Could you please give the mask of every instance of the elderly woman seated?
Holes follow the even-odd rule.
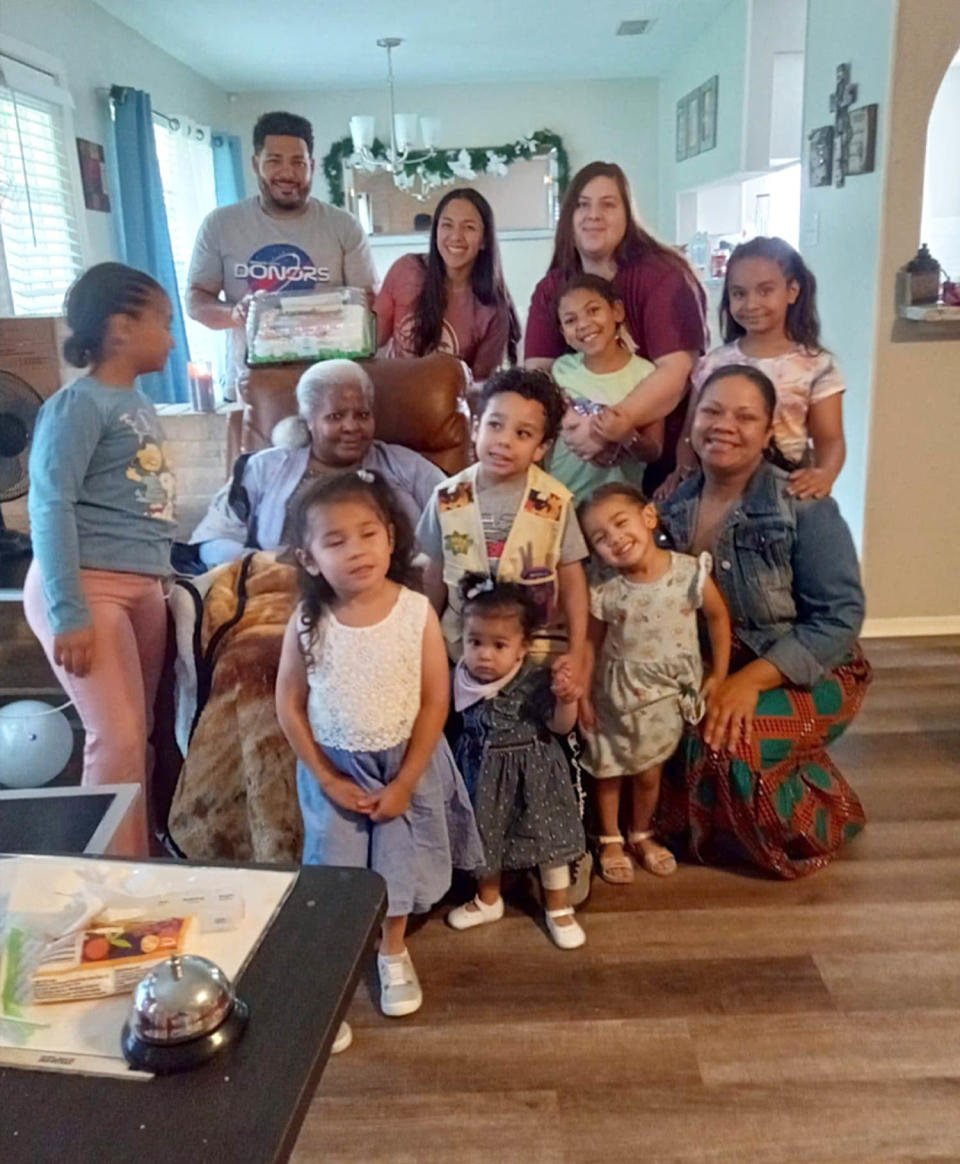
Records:
[[[195,721],[168,817],[169,837],[190,859],[299,861],[302,844],[302,823],[296,794],[295,759],[277,723],[274,691],[283,633],[296,601],[295,569],[269,552],[285,546],[284,527],[290,500],[304,479],[365,468],[376,471],[391,484],[414,525],[437,483],[445,478],[440,469],[407,447],[374,440],[373,386],[365,370],[348,360],[337,360],[317,364],[304,372],[295,391],[300,416],[281,422],[273,432],[279,445],[239,459],[231,481],[217,495],[191,538],[206,567],[223,566],[209,581],[195,643],[200,653],[200,712]]]
[[[871,673],[857,642],[864,612],[864,600],[854,542],[834,500],[799,500],[791,493],[789,476],[763,456],[771,440],[776,393],[770,379],[753,367],[732,364],[715,372],[703,383],[694,414],[690,440],[703,468],[697,478],[688,480],[662,505],[661,523],[677,548],[688,553],[712,552],[717,582],[729,605],[736,642],[729,675],[711,699],[705,720],[684,738],[677,766],[662,786],[659,815],[662,832],[686,843],[692,856],[703,861],[743,860],[782,878],[798,877],[824,867],[865,822],[861,803],[826,751],[859,711]]]
[[[435,486],[445,476],[436,466],[409,448],[376,440],[372,381],[362,367],[348,360],[333,360],[315,364],[300,377],[296,391],[299,416],[280,422],[273,431],[274,447],[239,458],[231,480],[220,490],[189,540],[207,568],[235,559],[249,549],[277,550],[285,546],[284,527],[290,500],[303,480],[361,468],[378,471],[394,488],[414,527]]]

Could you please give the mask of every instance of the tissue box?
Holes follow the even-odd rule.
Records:
[[[369,309],[366,291],[360,288],[344,287],[336,290],[280,293],[257,293],[251,302],[247,317],[247,362],[250,366],[340,358],[359,359],[372,356],[376,349],[375,317]]]

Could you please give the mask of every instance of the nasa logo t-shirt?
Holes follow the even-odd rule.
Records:
[[[271,243],[256,250],[247,261],[235,262],[233,274],[237,280],[244,281],[249,291],[310,291],[319,283],[330,282],[330,268],[316,265],[306,251],[296,245],[285,243]]]
[[[203,222],[195,245],[188,278],[189,284],[216,294],[222,289],[228,303],[235,303],[248,294],[259,291],[303,291],[348,285],[374,289],[378,282],[367,238],[354,216],[311,197],[301,215],[279,219],[264,213],[256,196],[211,212]],[[232,356],[229,384],[232,388],[240,371],[245,365],[245,334],[241,327],[232,332]]]

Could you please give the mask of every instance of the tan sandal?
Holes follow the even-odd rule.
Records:
[[[605,856],[603,847],[608,845],[617,844],[623,845],[625,839],[619,834],[607,836],[601,836],[597,838],[601,846],[599,857],[600,877],[609,884],[620,885],[631,884],[634,880],[634,870],[633,863],[629,855],[625,852],[618,855]]]
[[[628,834],[627,841],[629,848],[639,863],[646,871],[658,876],[669,876],[676,872],[677,862],[670,850],[655,842],[653,851],[648,850],[642,845],[643,841],[653,840],[655,834],[653,830],[637,831],[630,830]]]

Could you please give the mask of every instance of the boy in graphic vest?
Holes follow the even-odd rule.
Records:
[[[437,486],[418,524],[417,535],[421,550],[432,559],[428,577],[436,589],[441,573],[447,599],[441,622],[451,659],[457,660],[461,652],[461,618],[458,582],[466,572],[476,572],[530,586],[542,613],[541,626],[533,641],[529,657],[552,665],[558,690],[582,689],[588,608],[587,587],[583,564],[589,553],[576,519],[571,492],[537,465],[558,433],[565,406],[562,394],[549,376],[542,372],[515,368],[501,372],[488,379],[480,396],[474,434],[478,462]]]

